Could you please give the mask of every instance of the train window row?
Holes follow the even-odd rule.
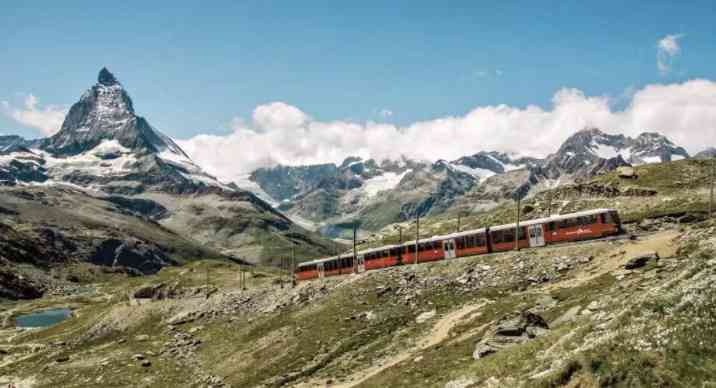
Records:
[[[347,257],[345,258],[341,258],[334,260],[324,262],[324,271],[330,271],[335,270],[343,268],[348,268],[353,267],[353,257]]]
[[[515,238],[515,230],[512,228],[508,229],[490,232],[491,234],[491,240],[493,244],[503,243],[510,242],[514,242]],[[519,231],[519,240],[525,240],[526,238],[525,228],[520,226]]]
[[[576,217],[550,222],[547,227],[549,231],[553,231],[558,228],[559,229],[563,229],[580,226],[592,225],[598,223],[598,215],[593,215]]]
[[[390,257],[394,257],[400,254],[413,253],[415,252],[415,244],[406,246],[393,248],[375,252],[368,253],[364,255],[365,260],[373,260]],[[432,242],[418,243],[418,248],[419,252],[431,250],[436,250],[440,248],[440,242]]]
[[[456,238],[457,249],[463,249],[477,247],[482,247],[486,246],[486,238],[485,234],[478,234],[476,235],[470,235],[462,237]]]

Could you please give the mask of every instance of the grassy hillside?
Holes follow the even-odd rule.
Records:
[[[255,269],[246,290],[239,289],[236,266],[201,261],[181,268],[168,268],[148,278],[118,279],[91,287],[84,293],[4,306],[6,325],[21,312],[56,306],[70,306],[76,316],[46,330],[18,331],[7,327],[1,334],[10,340],[0,346],[0,382],[13,381],[35,387],[80,386],[233,386],[441,387],[448,386],[477,387],[500,386],[543,387],[566,386],[697,386],[716,377],[713,321],[716,294],[709,285],[716,279],[716,223],[709,222],[680,227],[674,225],[638,241],[596,242],[482,256],[303,283],[296,288],[280,287],[276,270]],[[548,325],[533,338],[525,337],[482,358],[473,358],[477,343],[506,340],[495,333],[526,310],[542,318]],[[638,254],[655,251],[662,258],[637,269],[625,270],[623,265]],[[131,293],[143,287],[161,284],[154,300],[132,298]]]

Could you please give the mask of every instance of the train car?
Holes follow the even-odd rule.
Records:
[[[398,245],[390,245],[356,252],[354,263],[354,253],[346,253],[342,255],[301,263],[296,270],[296,280],[305,280],[372,270],[405,264],[421,263],[489,253],[506,251],[515,249],[515,234],[517,234],[519,248],[541,247],[545,245],[599,238],[617,234],[623,231],[618,212],[614,209],[596,209],[592,210],[519,222],[519,228],[513,223],[418,240],[417,253],[415,240]]]
[[[544,240],[548,244],[599,238],[618,234],[623,231],[620,218],[616,209],[595,209],[581,212],[551,217],[546,222],[542,223],[544,230]]]

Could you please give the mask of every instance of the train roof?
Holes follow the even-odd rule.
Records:
[[[480,229],[476,229],[459,232],[454,233],[445,235],[441,235],[433,236],[429,238],[420,239],[419,243],[439,241],[471,235],[485,233],[487,228],[482,228]],[[402,246],[411,246],[415,245],[415,240],[411,240],[402,244]]]
[[[616,211],[616,209],[604,208],[600,209],[595,209],[584,211],[559,215],[524,221],[520,221],[519,226],[527,226],[569,219],[577,217],[593,215]],[[508,229],[516,227],[516,223],[509,223],[511,224],[506,224],[490,227],[490,231],[496,231]]]

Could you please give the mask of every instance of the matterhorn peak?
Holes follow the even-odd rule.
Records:
[[[105,67],[103,67],[100,71],[98,77],[98,83],[107,86],[119,85],[118,81],[112,73]]]

